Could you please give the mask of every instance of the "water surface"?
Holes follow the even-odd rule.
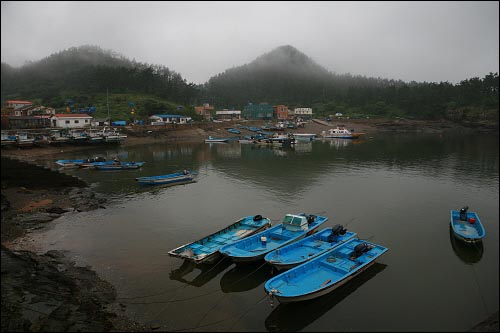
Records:
[[[85,158],[98,154],[125,160],[147,161],[143,169],[123,171],[69,170],[63,171],[81,177],[109,198],[106,209],[67,215],[57,220],[50,229],[40,233],[40,250],[65,249],[79,264],[90,265],[102,277],[115,285],[126,314],[143,323],[158,322],[162,330],[221,331],[466,331],[498,309],[499,263],[498,233],[499,183],[498,135],[436,134],[381,134],[359,141],[331,140],[297,144],[294,149],[276,149],[237,144],[158,144],[135,147],[114,147],[57,156],[43,162],[50,166],[58,158]],[[363,238],[389,248],[376,265],[334,292],[312,301],[271,307],[264,291],[264,282],[276,273],[262,262],[237,267],[228,260],[198,267],[166,255],[169,250],[223,228],[243,216],[261,214],[278,223],[286,213],[301,212],[325,215],[329,218],[326,227],[343,224]],[[458,209],[465,205],[478,213],[486,229],[486,238],[478,246],[467,246],[455,240],[449,229],[449,209]],[[196,170],[200,174],[197,183],[168,187],[139,187],[133,178],[175,172],[184,169]]]

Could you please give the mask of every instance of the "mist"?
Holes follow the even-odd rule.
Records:
[[[250,63],[261,55],[283,45],[291,45],[331,72],[407,81],[456,83],[471,77],[481,77],[490,72],[498,72],[499,56],[499,3],[493,1],[475,2],[217,2],[24,2],[5,1],[1,3],[1,61],[13,66],[20,66],[29,61],[36,61],[68,48],[88,44],[111,50],[137,62],[164,65],[179,73],[189,82],[200,84],[229,68]]]

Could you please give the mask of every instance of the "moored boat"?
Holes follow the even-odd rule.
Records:
[[[328,219],[327,217],[303,214],[286,214],[282,223],[247,238],[222,247],[219,251],[224,255],[230,258],[235,262],[251,262],[263,259],[266,254],[276,249],[296,241],[315,232],[319,226],[323,225]]]
[[[468,243],[473,243],[481,241],[485,236],[485,230],[476,212],[468,212],[468,207],[466,206],[459,210],[451,210],[450,219],[450,223],[454,234],[456,238]]]
[[[178,247],[168,252],[172,256],[192,261],[196,263],[211,262],[220,257],[219,249],[223,246],[245,238],[261,231],[271,226],[271,220],[260,215],[253,216],[247,216],[242,218],[228,226],[218,231],[193,242]]]
[[[76,159],[74,160],[63,159],[55,161],[56,164],[62,167],[77,167],[86,161],[85,159]]]
[[[197,173],[192,171],[184,170],[185,171],[168,174],[156,176],[144,177],[139,177],[134,179],[140,184],[143,185],[148,185],[173,184],[177,184],[186,183],[194,181],[194,179]]]
[[[105,161],[104,163],[106,164],[96,165],[95,164],[95,169],[103,171],[114,170],[122,170],[137,169],[141,167],[146,163],[144,162],[116,162],[116,161],[109,164],[108,165]]]
[[[352,139],[356,139],[365,134],[366,133],[356,133],[353,131],[351,131],[342,126],[338,126],[338,127],[330,129],[327,131],[322,131],[321,136],[324,138],[333,138]]]
[[[375,260],[389,250],[385,247],[359,239],[351,239],[336,248],[300,265],[271,278],[265,284],[265,291],[271,297],[275,297],[280,303],[284,303],[302,301],[316,298],[331,292],[342,285],[346,283],[375,263]]]
[[[215,138],[211,136],[209,136],[206,140],[205,138],[205,143],[227,143],[229,140],[226,138]]]
[[[326,228],[310,236],[304,238],[298,241],[277,249],[269,253],[264,257],[265,261],[272,265],[278,269],[289,269],[305,262],[333,249],[356,236],[356,233],[348,231],[341,225],[337,225],[332,228]]]

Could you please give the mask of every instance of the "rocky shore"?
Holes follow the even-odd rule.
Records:
[[[116,291],[112,285],[98,277],[96,273],[87,267],[77,267],[59,251],[50,251],[42,255],[24,250],[15,251],[9,248],[19,248],[17,242],[22,236],[35,230],[44,228],[53,220],[65,214],[104,208],[105,198],[89,189],[80,179],[28,163],[2,157],[1,224],[1,280],[1,331],[145,331],[144,327],[110,311],[111,307],[116,307]]]
[[[45,227],[53,220],[64,214],[105,208],[106,199],[98,193],[94,193],[82,180],[31,163],[41,156],[94,148],[90,146],[66,146],[58,147],[38,147],[30,149],[2,149],[1,225],[2,255],[1,267],[2,277],[1,289],[2,331],[143,331],[147,328],[118,315],[121,306],[116,303],[116,292],[113,286],[102,280],[89,267],[77,267],[65,257],[64,252],[50,251],[40,256],[19,247],[16,241],[25,234]],[[121,145],[128,146],[162,142],[201,142],[209,136],[227,136],[226,127],[232,127],[235,123],[208,123],[201,125],[187,125],[175,127],[150,126],[124,129],[129,138]],[[498,126],[484,125],[474,129],[447,122],[426,122],[410,120],[378,120],[362,119],[353,120],[343,119],[332,122],[330,126],[342,125],[357,132],[372,133],[381,131],[412,132],[442,132],[452,129],[498,131]],[[316,123],[309,123],[304,127],[292,131],[299,133],[320,133],[329,127]],[[474,327],[474,331],[490,331],[492,327],[498,331],[498,311],[493,319]],[[259,126],[263,122],[249,122],[244,125]]]

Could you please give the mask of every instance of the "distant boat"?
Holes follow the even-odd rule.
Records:
[[[86,161],[85,159],[78,159],[72,160],[63,159],[55,161],[56,164],[62,167],[77,167]]]
[[[144,177],[139,177],[134,179],[140,184],[143,185],[149,185],[172,184],[178,184],[183,183],[192,182],[197,174],[197,173],[192,171],[184,170],[185,171],[168,174],[156,176]]]
[[[83,160],[83,162],[78,164],[79,167],[86,168],[92,168],[98,165],[102,165],[111,164],[114,162],[112,161],[107,161],[105,157],[97,156],[96,157]]]
[[[214,138],[211,136],[209,136],[206,140],[205,138],[205,143],[227,143],[229,140],[226,138]]]
[[[1,145],[2,147],[6,146],[15,145],[17,141],[17,137],[14,135],[7,132],[2,132],[1,135]]]
[[[335,129],[330,129],[327,131],[322,131],[321,136],[324,138],[333,138],[352,139],[356,139],[365,134],[366,133],[355,133],[354,131],[350,131],[341,125],[340,127],[336,127]]]
[[[234,134],[241,134],[241,131],[233,128],[230,128],[226,130],[228,130],[228,131]]]
[[[330,251],[325,253],[305,263],[293,268],[270,279],[265,284],[265,290],[267,294],[277,299],[280,303],[284,303],[308,300],[316,298],[331,292],[342,285],[346,283],[375,263],[375,260],[389,250],[385,247],[359,239],[352,239]]]
[[[113,170],[122,170],[137,169],[141,167],[146,163],[144,162],[114,162],[111,164],[96,165],[94,169],[104,171]]]
[[[278,269],[289,269],[305,262],[333,249],[356,236],[356,233],[348,231],[341,225],[336,225],[335,227],[324,229],[310,236],[304,238],[298,241],[277,249],[269,253],[264,257],[265,261],[272,265]]]
[[[450,219],[450,223],[454,234],[456,238],[468,243],[472,243],[481,241],[485,236],[485,230],[476,212],[468,212],[468,207],[466,206],[459,211],[455,210],[451,210]]]
[[[315,232],[317,228],[326,222],[328,218],[323,216],[309,215],[303,213],[298,215],[292,214],[286,214],[282,223],[245,239],[233,243],[222,247],[219,251],[224,255],[230,258],[235,262],[249,262],[263,259],[266,254],[276,249],[291,243]]]
[[[192,261],[196,263],[212,262],[216,259],[220,257],[219,249],[223,246],[245,238],[261,231],[271,226],[271,220],[260,215],[256,215],[254,216],[247,216],[218,231],[193,242],[178,247],[168,252],[172,256]]]

